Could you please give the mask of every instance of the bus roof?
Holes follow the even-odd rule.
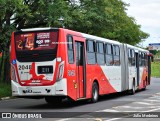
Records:
[[[58,29],[58,28],[47,27],[45,28],[31,28],[25,29],[21,29],[22,32],[35,31],[41,31],[45,30]]]
[[[104,42],[110,43],[113,44],[118,44],[116,45],[123,44],[117,41],[104,38],[92,35],[88,34],[75,31],[67,29],[65,29],[61,28],[66,32],[75,32],[82,35],[84,38],[90,39],[98,41],[98,40]]]
[[[121,43],[117,41],[104,38],[92,35],[88,34],[75,31],[67,29],[61,28],[46,27],[43,28],[33,28],[25,29],[21,29],[22,32],[37,31],[49,30],[53,29],[51,30],[56,29],[54,30],[58,29],[62,29],[67,32],[68,31],[75,32],[81,34],[82,34],[83,37],[90,39],[96,40],[99,41],[97,40],[101,41],[113,44],[119,44],[117,45],[124,44],[126,43]],[[127,44],[126,45],[130,48],[132,48],[138,51],[148,52],[149,54],[149,51],[141,48],[137,47]]]
[[[121,44],[123,44],[117,41],[104,38],[96,36],[83,33],[81,34],[86,38],[95,40],[99,41],[97,40],[109,43],[118,44],[118,45]]]
[[[127,47],[132,48],[135,50],[145,52],[149,53],[149,51],[141,48],[139,47],[134,46],[127,44],[126,43]]]

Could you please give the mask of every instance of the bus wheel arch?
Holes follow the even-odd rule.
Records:
[[[96,103],[98,101],[99,95],[99,84],[97,80],[94,80],[92,84],[91,94],[92,94],[91,98],[91,102],[94,103]]]

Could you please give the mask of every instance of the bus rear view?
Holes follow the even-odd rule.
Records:
[[[126,91],[131,94],[134,94],[136,90],[144,89],[150,84],[151,60],[151,56],[148,51],[143,49],[126,44],[111,40],[83,33],[61,28],[57,29],[51,28],[39,28],[37,29],[27,29],[15,32],[12,34],[11,49],[11,72],[12,92],[13,96],[35,98],[45,98],[47,103],[58,103],[62,101],[62,99],[66,97],[75,101],[87,99],[94,103],[98,101],[98,96],[108,94]]]
[[[64,62],[57,62],[58,41],[59,29],[45,28],[41,28],[43,29],[27,29],[15,32],[12,34],[11,47],[11,75],[12,91],[12,95],[15,96],[19,97],[34,98],[46,97],[46,101],[50,103],[51,97],[49,96],[55,96],[54,99],[58,100],[60,96],[66,96],[67,94],[66,80],[62,79],[57,83],[58,78],[64,73]]]

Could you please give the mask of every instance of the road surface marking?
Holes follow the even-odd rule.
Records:
[[[118,120],[124,118],[126,118],[130,116],[133,116],[133,114],[131,115],[129,115],[117,118],[114,118],[106,120],[104,121],[111,121]],[[160,110],[160,108],[157,108],[155,109],[150,110],[146,111],[142,111],[145,112],[151,112],[155,111]],[[138,113],[136,114],[140,114],[142,113]]]
[[[104,109],[106,110],[96,111],[99,112],[103,112],[101,111],[106,112],[119,112],[119,111],[111,109]]]
[[[139,107],[127,106],[120,106],[116,108],[127,108],[130,109],[128,108],[135,109],[142,109],[146,107]]]
[[[156,100],[146,99],[144,101],[156,102],[160,102],[160,100]]]
[[[94,121],[102,121],[102,119],[101,118],[98,118],[94,119]]]
[[[144,102],[132,102],[135,103],[146,105],[156,105],[154,104]]]
[[[64,118],[66,119],[61,119],[55,121],[67,121],[71,119],[72,118]]]

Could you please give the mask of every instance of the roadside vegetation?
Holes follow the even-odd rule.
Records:
[[[11,96],[11,86],[10,82],[7,82],[3,80],[4,74],[4,67],[5,66],[1,66],[2,69],[0,73],[1,74],[0,79],[0,98],[5,97]],[[0,64],[4,65],[2,63],[2,57],[0,57],[0,61],[1,63]]]
[[[10,62],[9,57],[10,53],[9,49],[10,45],[10,41],[12,32],[18,30],[27,28],[50,27],[56,27],[56,28],[64,26],[65,28],[81,32],[98,36],[133,45],[135,45],[141,42],[145,39],[149,37],[149,34],[141,30],[141,26],[137,24],[135,19],[127,15],[126,11],[129,5],[121,0],[62,0],[6,0],[0,0],[0,52],[2,52],[2,56],[0,60],[0,97],[10,95]],[[63,21],[60,21],[60,18],[63,18]]]
[[[0,98],[4,97],[11,96],[11,85],[10,84],[0,83]]]
[[[147,38],[148,38],[149,34],[141,30],[141,26],[137,24],[134,18],[127,15],[126,11],[129,5],[121,0],[62,0],[48,0],[46,3],[46,0],[0,0],[0,41],[0,52],[2,52],[2,60],[0,66],[0,72],[3,71],[0,74],[1,79],[6,81],[6,82],[10,83],[10,79],[8,75],[10,75],[10,70],[9,51],[11,35],[12,32],[18,30],[27,28],[50,27],[60,27],[65,26],[65,28],[73,30],[106,38],[111,39],[125,43],[132,44],[130,45],[135,45]],[[60,18],[63,18],[62,21],[60,21]]]
[[[151,75],[153,77],[160,77],[160,62],[152,62],[151,68],[152,72]]]

